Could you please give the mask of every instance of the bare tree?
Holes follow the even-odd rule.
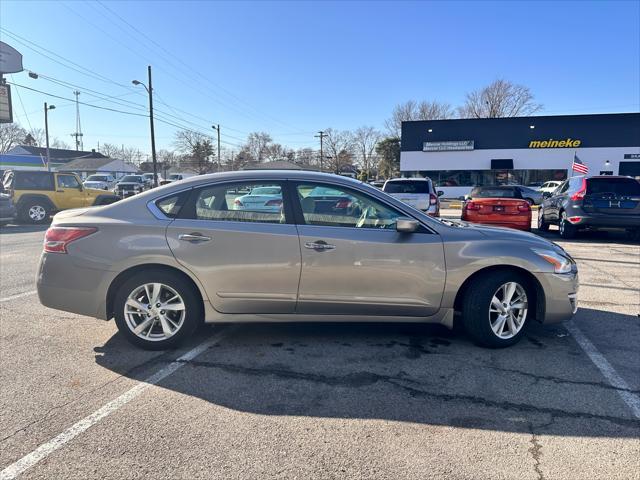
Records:
[[[522,85],[518,85],[502,79],[498,79],[482,89],[471,92],[466,95],[466,100],[463,106],[458,108],[458,113],[461,118],[491,118],[525,116],[530,115],[542,109],[542,104],[534,102],[534,96],[528,87]]]
[[[184,155],[180,163],[182,167],[196,172],[199,174],[207,173],[213,170],[214,165],[211,161],[211,157],[215,154],[211,137],[189,130],[181,130],[175,133],[174,146]]]
[[[106,156],[112,158],[119,158],[119,153],[123,152],[122,151],[121,147],[116,146],[118,145],[107,143],[105,143],[101,145],[100,149],[100,153],[101,153]]]
[[[409,100],[403,104],[397,105],[394,109],[391,117],[385,121],[385,126],[391,136],[400,137],[401,131],[401,126],[403,121],[423,120],[435,120],[452,118],[454,115],[454,111],[450,104],[436,101],[425,101],[417,102],[413,100]]]
[[[359,158],[359,162],[365,173],[367,180],[370,176],[376,146],[381,136],[380,132],[371,127],[364,126],[357,129],[353,135],[353,144]]]
[[[44,129],[38,128],[34,128],[29,131],[26,136],[23,143],[27,145],[41,147],[46,145],[46,140],[45,133]]]
[[[301,148],[295,152],[295,163],[299,164],[299,165],[308,167],[317,164],[317,152],[310,148]]]
[[[272,138],[267,132],[253,132],[248,135],[246,145],[242,148],[247,151],[253,161],[260,162],[264,161],[268,153],[268,147],[272,142]]]
[[[71,145],[56,137],[54,137],[50,142],[50,147],[52,148],[68,150],[72,150],[72,149]],[[46,144],[46,139],[45,142]]]
[[[332,171],[339,174],[342,167],[348,164],[351,156],[350,153],[353,146],[353,135],[348,131],[339,131],[329,128],[324,130],[327,135],[325,138],[326,151],[329,157],[328,165]]]
[[[22,143],[26,137],[27,133],[22,127],[15,123],[5,123],[0,125],[0,153],[5,153],[12,148]]]
[[[277,143],[273,143],[266,146],[265,151],[265,155],[266,159],[270,161],[281,160],[286,157],[286,149],[282,145]]]

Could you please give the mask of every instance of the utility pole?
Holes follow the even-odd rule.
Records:
[[[325,131],[320,131],[319,130],[318,135],[313,136],[320,139],[320,170],[322,173],[323,169],[323,163],[324,159],[323,152],[323,138],[329,135],[324,132]]]
[[[50,171],[50,161],[49,140],[48,117],[48,111],[56,108],[54,105],[48,105],[47,102],[44,102],[44,108],[45,126],[46,148],[47,170]]]
[[[221,163],[221,159],[220,157],[221,153],[220,132],[220,125],[218,124],[216,125],[212,125],[212,128],[217,131],[217,150],[218,164],[220,168]]]
[[[151,142],[152,154],[153,172],[154,174],[153,179],[154,187],[158,187],[157,166],[157,161],[155,143],[154,121],[153,110],[153,96],[151,67],[149,64],[148,69],[148,86],[141,82],[137,80],[133,80],[132,82],[134,85],[138,85],[142,84],[148,92],[149,100],[149,114],[150,122]]]
[[[76,129],[75,133],[71,134],[72,137],[75,137],[75,141],[76,151],[83,150],[83,146],[82,139],[83,135],[81,130],[81,126],[79,104],[79,96],[81,92],[77,90],[73,92],[76,98]]]

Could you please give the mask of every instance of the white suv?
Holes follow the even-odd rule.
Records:
[[[386,181],[382,189],[385,192],[403,202],[432,216],[438,217],[440,208],[439,196],[442,192],[436,192],[432,182],[429,178],[394,178]]]

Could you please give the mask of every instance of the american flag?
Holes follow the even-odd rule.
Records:
[[[577,154],[574,154],[574,157],[572,165],[572,170],[580,174],[586,175],[589,171],[588,166],[585,165],[577,156]]]

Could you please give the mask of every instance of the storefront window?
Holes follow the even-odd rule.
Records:
[[[523,170],[450,170],[422,171],[418,172],[419,175],[430,178],[436,186],[443,187],[466,187],[490,185],[507,185],[512,184],[537,186],[547,181],[554,180],[561,181],[567,179],[567,171],[564,169],[547,169],[543,170],[525,169]]]

